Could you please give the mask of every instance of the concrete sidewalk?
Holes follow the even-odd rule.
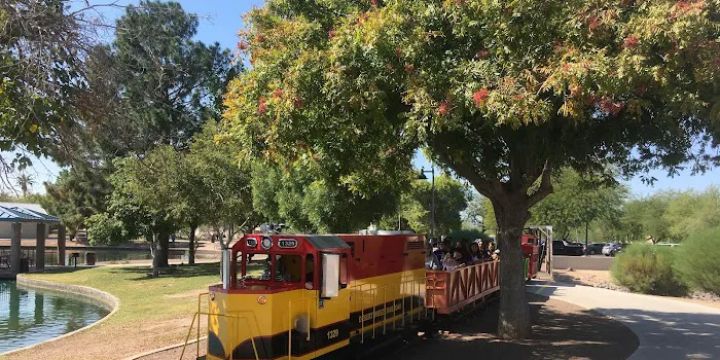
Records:
[[[622,323],[629,328],[638,336],[640,344],[637,350],[631,355],[630,359],[720,359],[720,309],[664,297],[636,294],[584,286],[537,281],[528,285],[528,291],[570,303],[608,316]]]

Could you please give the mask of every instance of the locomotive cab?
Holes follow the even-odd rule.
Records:
[[[346,242],[336,236],[292,235],[262,235],[254,234],[245,236],[232,247],[226,267],[223,284],[210,287],[208,327],[208,359],[242,359],[313,358],[347,345],[349,337],[348,319],[349,309],[348,271],[347,266],[350,249]]]

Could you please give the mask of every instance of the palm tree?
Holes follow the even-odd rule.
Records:
[[[28,191],[32,186],[34,184],[34,180],[32,176],[26,174],[22,174],[17,177],[16,181],[17,181],[18,185],[21,189],[24,198],[28,196]]]

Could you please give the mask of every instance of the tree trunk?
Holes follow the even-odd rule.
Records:
[[[169,231],[162,230],[158,232],[156,241],[157,247],[158,267],[169,267],[168,259],[169,239]]]
[[[528,335],[530,327],[529,307],[527,301],[523,268],[524,264],[520,241],[524,226],[529,217],[528,207],[519,202],[510,201],[499,208],[495,206],[498,229],[497,235],[500,254],[500,277],[501,281],[500,304],[498,326],[498,333],[501,338],[508,339],[523,339]]]
[[[188,260],[188,264],[190,265],[194,265],[195,263],[195,234],[197,227],[196,225],[192,224],[190,226],[189,241]]]
[[[150,233],[151,234],[146,234],[146,240],[150,243],[150,247],[152,259],[152,277],[159,277],[159,269],[160,265],[156,242],[154,234]]]

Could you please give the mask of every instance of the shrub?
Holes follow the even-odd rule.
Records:
[[[643,244],[633,244],[628,247],[616,258],[611,271],[614,279],[620,284],[635,292],[660,295],[673,295],[678,296],[683,295],[687,292],[687,288],[673,269],[673,262],[675,255],[674,249],[658,246]]]
[[[713,228],[693,233],[677,248],[677,259],[675,263],[675,269],[684,281],[686,281],[691,287],[720,295],[720,227]]]

